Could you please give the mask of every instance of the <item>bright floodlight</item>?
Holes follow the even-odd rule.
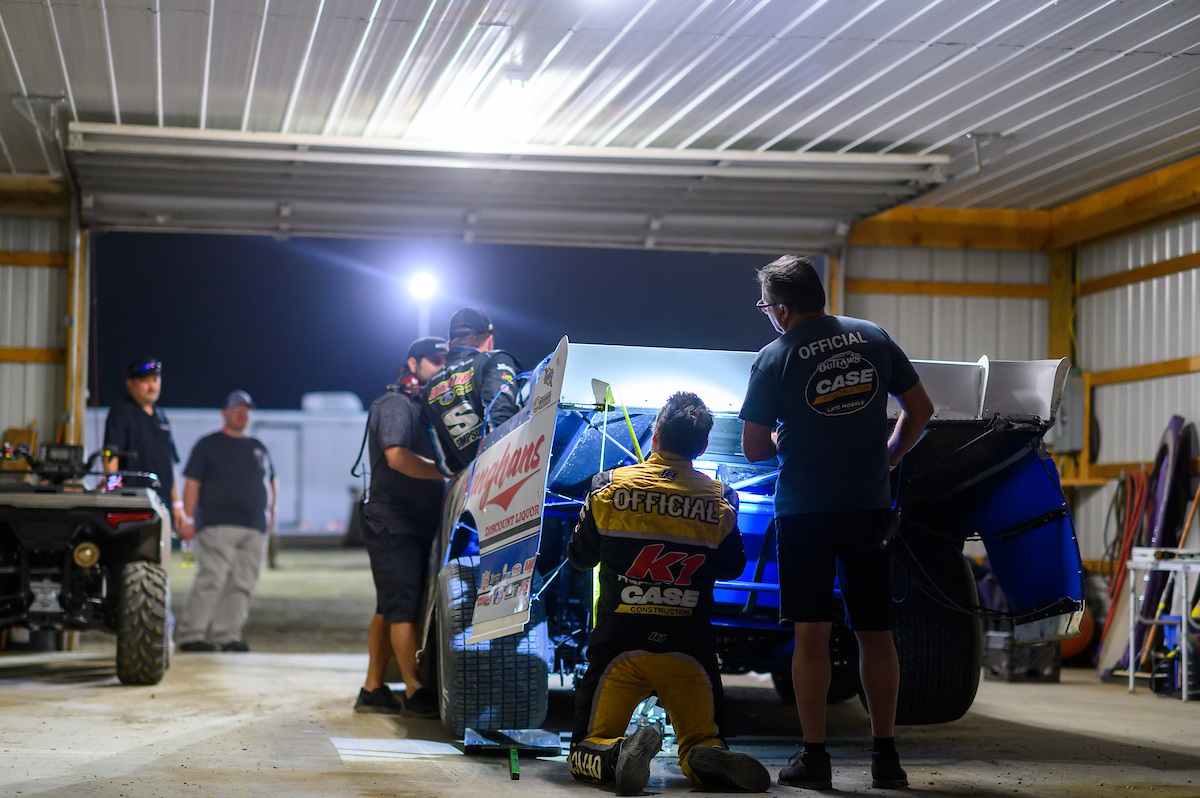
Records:
[[[415,275],[411,278],[408,284],[409,291],[415,299],[422,300],[426,300],[433,296],[436,291],[437,286],[435,278],[429,273],[423,272]]]

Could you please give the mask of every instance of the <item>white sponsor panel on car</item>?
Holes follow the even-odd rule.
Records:
[[[480,549],[480,579],[468,645],[520,631],[529,620],[535,558],[539,547],[547,475],[557,414],[551,409],[556,408],[569,345],[564,335],[551,357],[532,375],[530,396],[533,412],[521,414],[521,422],[496,441],[489,441],[474,463],[464,509],[475,519]]]

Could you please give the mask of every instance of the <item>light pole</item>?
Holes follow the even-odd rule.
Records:
[[[436,292],[437,285],[434,277],[429,272],[419,272],[411,277],[408,284],[410,294],[417,300],[418,318],[418,337],[426,337],[430,335],[430,300]]]

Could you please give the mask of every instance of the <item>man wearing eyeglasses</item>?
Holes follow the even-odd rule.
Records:
[[[126,395],[109,409],[105,425],[104,448],[128,454],[104,460],[105,472],[128,471],[144,472],[158,476],[157,492],[164,504],[170,507],[174,528],[180,530],[184,521],[183,505],[175,482],[174,467],[179,461],[169,422],[163,410],[156,405],[161,392],[162,363],[151,355],[134,360],[127,369]],[[127,486],[152,486],[150,477],[123,477],[123,484]]]
[[[779,774],[779,783],[809,789],[832,789],[831,760],[825,749],[826,702],[831,676],[829,644],[834,618],[830,602],[837,573],[849,624],[859,642],[861,679],[867,699],[873,736],[872,787],[903,788],[908,782],[894,745],[894,725],[899,684],[899,666],[892,632],[890,547],[879,545],[891,506],[889,471],[918,440],[934,409],[908,358],[881,328],[868,321],[825,314],[825,293],[813,264],[807,258],[784,256],[758,270],[761,297],[757,305],[781,336],[757,353],[741,412],[743,453],[751,462],[779,458],[781,463],[774,501],[779,564],[781,621],[793,625],[795,640],[792,673],[805,745]],[[886,412],[889,393],[896,397],[902,412],[890,434]]]

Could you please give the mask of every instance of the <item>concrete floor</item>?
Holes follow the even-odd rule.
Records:
[[[246,636],[256,650],[248,654],[177,654],[162,684],[147,688],[120,687],[114,675],[112,638],[88,633],[75,651],[52,654],[0,654],[0,795],[85,797],[316,795],[392,796],[607,795],[612,792],[572,781],[563,759],[522,760],[520,781],[509,779],[506,759],[464,756],[438,722],[352,713],[367,658],[359,649],[372,606],[370,577],[362,551],[284,549],[278,570],[264,572]],[[1014,684],[984,681],[972,711],[955,724],[901,729],[899,741],[914,793],[932,796],[1200,796],[1200,702],[1186,704],[1100,682],[1092,670],[1064,670],[1061,684]],[[799,734],[794,709],[778,701],[767,677],[746,675],[727,679],[732,747],[758,755],[775,774],[794,750]],[[831,707],[829,740],[835,768],[835,795],[886,794],[869,788],[867,719],[857,701]],[[654,760],[649,794],[681,794],[692,791],[666,752]],[[564,733],[570,726],[571,692],[553,689],[546,728]],[[192,574],[175,566],[172,575],[176,605],[181,605]],[[771,795],[805,795],[805,791],[772,784]]]

